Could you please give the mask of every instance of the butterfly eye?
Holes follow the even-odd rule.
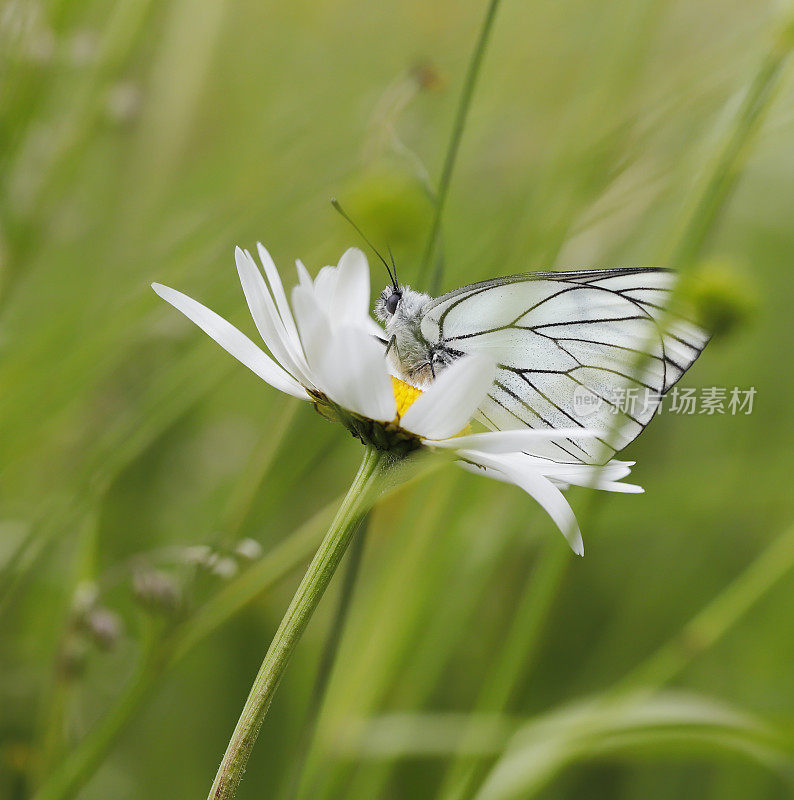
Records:
[[[386,311],[391,315],[395,313],[402,296],[402,292],[394,292],[386,299],[385,306]]]

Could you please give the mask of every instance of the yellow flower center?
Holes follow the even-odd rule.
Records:
[[[422,390],[406,382],[391,376],[392,389],[396,405],[396,414],[393,420],[386,422],[370,419],[338,406],[323,395],[318,393],[313,394],[315,409],[325,418],[341,422],[356,438],[381,450],[387,451],[398,457],[402,457],[420,448],[423,441],[421,436],[401,427],[401,420],[412,404],[423,394]],[[456,435],[461,436],[471,432],[471,427],[468,425]]]
[[[402,417],[418,397],[422,394],[421,390],[391,375],[392,386],[397,408],[397,422]]]

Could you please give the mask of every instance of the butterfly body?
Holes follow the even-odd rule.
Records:
[[[427,341],[420,328],[426,307],[435,299],[426,294],[416,291],[405,285],[390,285],[383,290],[375,306],[375,314],[384,325],[387,337],[387,349],[393,367],[400,377],[410,383],[421,388],[431,382],[437,370],[441,369],[454,359],[442,355],[440,361],[433,363],[437,357],[435,352],[442,353],[437,343],[433,344]]]
[[[692,364],[708,340],[708,334],[684,318],[667,312],[676,274],[656,267],[607,269],[528,273],[469,285],[435,298],[394,283],[383,290],[374,310],[386,329],[390,360],[401,378],[423,387],[454,360],[472,352],[487,355],[498,365],[493,388],[480,408],[480,420],[489,428],[587,428],[615,432],[613,439],[572,437],[562,444],[549,443],[540,455],[573,464],[602,463],[635,438],[652,418],[664,394]],[[645,392],[643,408],[619,408],[618,398],[634,392]]]

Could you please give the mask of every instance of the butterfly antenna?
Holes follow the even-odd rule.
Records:
[[[392,269],[393,279],[393,286],[396,292],[399,287],[396,264],[390,247],[387,246],[388,251],[390,259],[392,265]]]
[[[331,203],[334,208],[357,232],[368,246],[369,246],[385,267],[392,283],[395,288],[397,287],[396,275],[396,271],[393,273],[385,259],[356,224],[344,210],[335,198],[331,198]]]

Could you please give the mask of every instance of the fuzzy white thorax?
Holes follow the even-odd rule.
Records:
[[[399,377],[416,386],[423,387],[429,384],[438,370],[446,365],[435,362],[431,369],[432,352],[429,344],[421,332],[421,321],[425,307],[433,298],[427,294],[411,289],[410,286],[401,284],[396,287],[390,284],[386,286],[379,296],[374,309],[375,316],[383,323],[387,336],[390,362]],[[395,294],[398,298],[394,312],[389,311],[388,302]]]

